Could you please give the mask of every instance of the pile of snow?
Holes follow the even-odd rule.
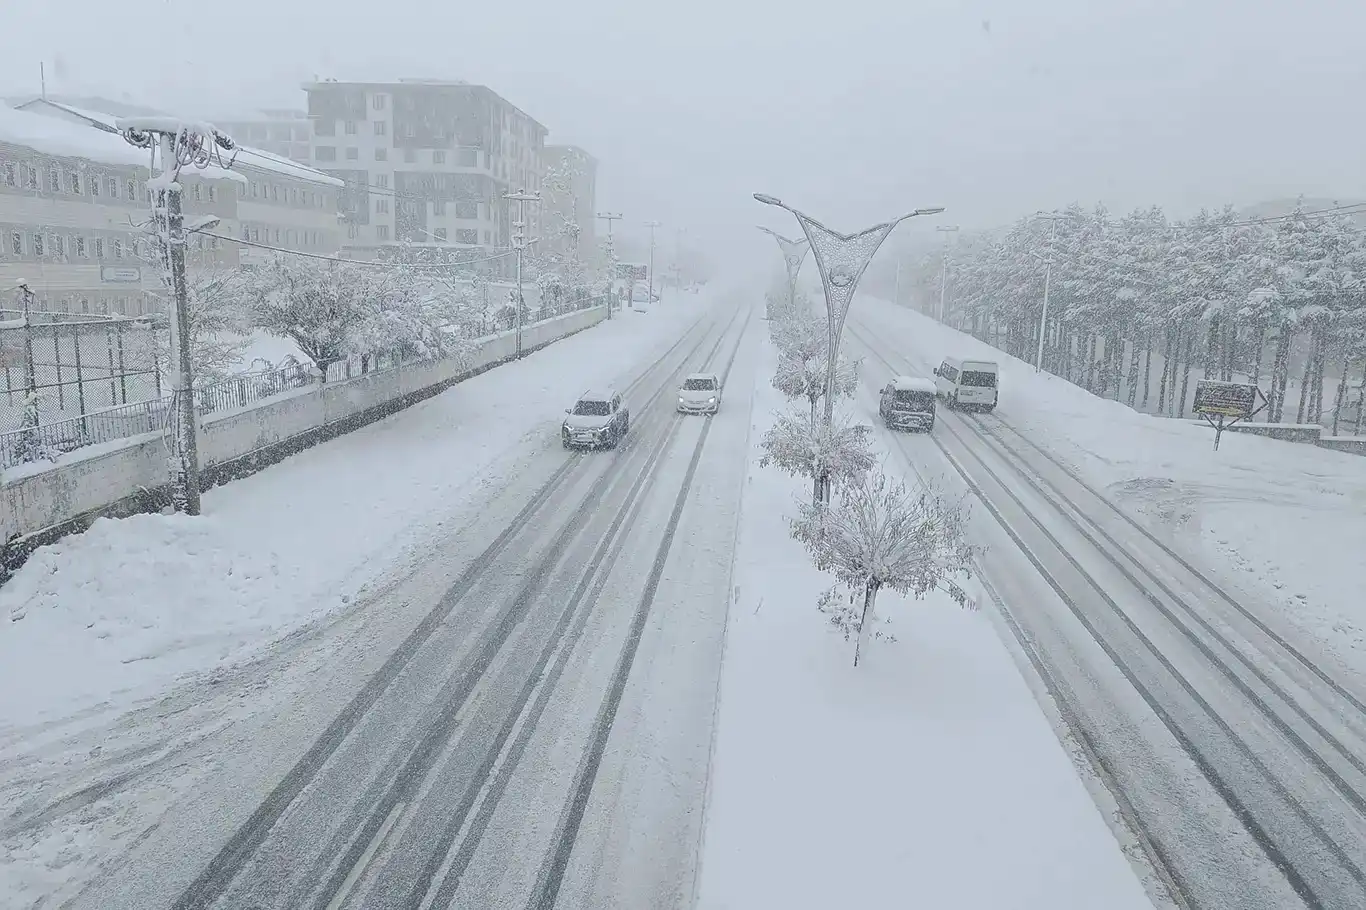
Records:
[[[947,355],[982,357],[1000,363],[1000,400],[997,415],[1076,470],[1094,486],[1145,521],[1171,544],[1214,572],[1246,605],[1269,604],[1277,623],[1310,638],[1346,666],[1366,673],[1366,561],[1360,558],[1360,541],[1366,541],[1366,458],[1310,445],[1226,432],[1216,453],[1213,449],[1213,430],[1202,423],[1146,415],[1113,400],[1103,399],[920,314],[876,298],[860,296],[850,316],[853,326],[896,340],[901,350],[927,373]]]
[[[1042,908],[1152,910],[1143,888],[985,613],[963,610],[943,594],[916,603],[884,590],[878,608],[898,641],[874,641],[857,669],[851,666],[853,645],[834,632],[815,607],[818,595],[832,580],[813,569],[802,547],[790,539],[785,518],[809,492],[807,483],[758,465],[760,440],[783,401],[767,384],[772,363],[760,371],[736,565],[738,593],[729,624],[700,882],[699,910],[763,907],[822,910],[833,907],[951,907],[966,910],[1038,910]]]
[[[517,481],[517,466],[528,453],[560,451],[558,424],[578,389],[625,383],[640,367],[656,358],[710,307],[690,301],[688,306],[662,308],[649,318],[617,318],[551,345],[526,359],[488,371],[410,409],[311,449],[250,477],[206,492],[202,518],[155,515],[97,521],[90,530],[39,549],[0,591],[0,728],[18,727],[108,700],[116,705],[162,690],[182,674],[240,660],[289,631],[339,609],[446,529],[475,489]]]

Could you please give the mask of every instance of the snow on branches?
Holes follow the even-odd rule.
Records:
[[[966,539],[965,526],[968,513],[962,499],[951,501],[930,486],[911,490],[902,482],[890,479],[880,470],[870,470],[841,488],[839,497],[830,505],[806,504],[792,524],[792,535],[808,549],[817,567],[863,595],[857,617],[835,610],[832,620],[857,633],[854,666],[871,635],[877,595],[883,587],[920,599],[933,590],[943,590],[962,606],[970,601],[959,581],[971,577],[972,563],[978,552]],[[833,607],[828,596],[821,599],[826,613]]]
[[[760,442],[765,454],[760,459],[760,467],[772,465],[787,473],[813,479],[813,505],[817,506],[829,498],[830,489],[854,481],[873,467],[875,460],[870,446],[871,428],[865,425],[857,425],[838,415],[827,429],[822,419],[809,414],[791,412],[780,415]]]

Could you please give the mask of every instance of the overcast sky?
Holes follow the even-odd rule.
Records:
[[[790,220],[749,200],[755,190],[778,195],[847,231],[919,206],[947,205],[942,223],[988,227],[1040,208],[1101,200],[1117,210],[1156,202],[1181,215],[1204,205],[1242,204],[1303,193],[1337,199],[1366,198],[1366,0],[882,0],[702,0],[622,3],[609,0],[523,0],[519,3],[415,0],[243,0],[189,4],[181,0],[74,0],[28,3],[8,0],[0,17],[0,95],[37,91],[39,60],[47,61],[49,91],[128,96],[211,118],[268,106],[304,106],[300,83],[313,76],[382,79],[408,75],[484,82],[548,126],[553,141],[580,144],[601,159],[601,206],[680,227],[714,248],[769,252],[755,222],[797,232]]]

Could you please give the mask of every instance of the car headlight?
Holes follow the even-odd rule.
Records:
[[[685,399],[681,396],[680,395],[678,402],[680,405],[684,405],[686,403]]]
[[[708,399],[708,403],[711,404],[715,404],[717,399],[713,396]]]

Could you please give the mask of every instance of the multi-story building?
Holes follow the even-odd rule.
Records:
[[[546,145],[544,151],[544,209],[543,226],[546,248],[560,255],[568,255],[574,243],[584,260],[591,259],[595,246],[597,161],[583,149],[573,145]]]
[[[142,226],[150,220],[148,154],[127,144],[120,136],[30,112],[0,107],[0,285],[6,293],[0,308],[15,308],[7,294],[22,280],[28,284],[40,309],[59,312],[137,315],[162,310],[165,297],[161,266]],[[235,229],[237,196],[249,183],[242,174],[216,169],[190,172],[183,177],[187,214],[219,216],[223,230]],[[238,248],[212,236],[197,235],[187,258],[192,270],[238,264]]]
[[[315,82],[304,85],[313,126],[312,165],[346,181],[342,212],[347,234],[343,247],[353,255],[373,257],[388,255],[400,243],[434,247],[462,261],[483,260],[507,250],[511,243],[517,208],[502,197],[520,188],[533,193],[541,188],[546,127],[485,86],[459,82],[402,80],[393,83]],[[534,204],[527,205],[527,236],[538,236],[542,215]],[[510,269],[511,256],[494,262],[490,272]]]
[[[216,126],[233,137],[235,141],[308,165],[311,159],[312,126],[307,111],[284,109],[261,109],[255,117],[247,118],[217,119],[213,121]]]

